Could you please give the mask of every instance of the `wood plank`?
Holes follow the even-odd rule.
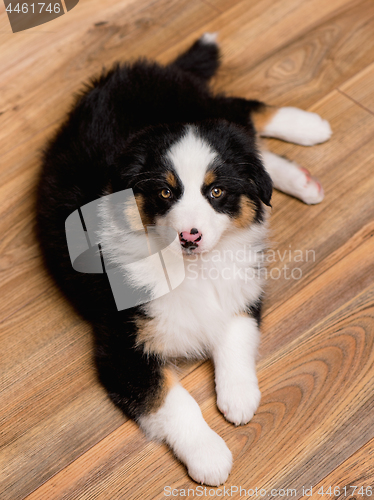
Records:
[[[243,0],[227,10],[204,26],[204,31],[219,32],[219,40],[222,45],[224,67],[220,72],[218,82],[220,89],[232,91],[228,84],[248,74],[252,68],[284,46],[287,46],[327,18],[346,8],[353,1],[349,0],[333,0],[326,2],[319,0],[311,0],[307,2],[300,0]],[[171,46],[169,50],[161,56],[161,60],[165,62],[176,56],[181,51],[188,47],[197,35],[193,33],[183,39],[181,43]],[[242,89],[234,88],[234,93]]]
[[[3,321],[0,327],[1,351],[7,355],[2,357],[0,368],[0,396],[1,400],[0,421],[0,488],[2,500],[19,498],[25,496],[100,441],[127,420],[109,400],[97,380],[92,359],[92,341],[89,326],[77,317],[57,291],[52,287]],[[179,366],[181,377],[194,370],[196,363]]]
[[[186,378],[183,384],[199,402],[206,420],[227,442],[234,455],[234,468],[225,486],[240,485],[244,488],[296,487],[301,493],[298,474],[309,470],[309,476],[317,479],[336,464],[336,456],[341,462],[374,434],[371,424],[370,410],[374,407],[372,370],[374,361],[372,329],[374,325],[373,290],[372,286],[328,317],[315,328],[305,331],[302,339],[277,358],[261,365],[259,372],[260,386],[263,392],[261,405],[253,420],[246,426],[235,428],[225,421],[216,408],[211,363],[206,363]],[[146,442],[138,430],[126,423],[92,449],[30,495],[27,499],[48,498],[52,500],[72,498],[79,500],[89,498],[108,499],[133,498],[156,499],[164,497],[163,488],[168,485],[174,488],[196,488],[181,465],[177,463],[165,446]],[[141,449],[131,454],[135,436],[143,443]],[[352,313],[348,317],[346,308]]]
[[[224,12],[228,10],[236,5],[242,1],[243,0],[204,0],[206,3],[213,7],[221,12]]]
[[[242,60],[238,61],[230,59],[230,64],[235,63],[241,69],[237,71],[227,71],[219,80],[219,89],[247,97],[260,99],[274,105],[289,105],[308,107],[364,68],[373,62],[374,26],[374,4],[369,0],[357,2],[352,2],[337,12],[333,12],[325,21],[315,25],[309,24],[310,29],[300,32],[288,26],[290,33],[281,48],[255,64],[249,64]],[[267,45],[267,41],[262,40],[263,45]],[[311,2],[303,2],[309,6]]]
[[[307,206],[299,201],[281,193],[275,193],[271,221],[271,247],[276,254],[276,262],[269,265],[269,277],[273,267],[281,268],[285,265],[302,270],[302,279],[285,279],[284,274],[281,279],[270,279],[267,294],[266,302],[271,307],[278,307],[279,303],[304,286],[309,280],[309,273],[313,273],[322,266],[324,261],[330,263],[328,256],[335,260],[335,253],[349,241],[351,237],[374,218],[374,202],[371,194],[373,187],[372,163],[374,154],[372,143],[374,121],[372,115],[353,103],[338,92],[334,91],[310,110],[317,112],[330,121],[333,131],[333,137],[324,144],[309,148],[305,148],[273,140],[267,142],[267,146],[272,151],[297,162],[308,169],[321,180],[325,193],[325,198],[321,204],[314,206]],[[306,261],[308,251],[312,251],[310,259]],[[304,257],[302,262],[297,261],[298,255]],[[343,148],[342,143],[348,138]],[[289,255],[291,249],[291,260]]]
[[[372,113],[374,113],[374,97],[373,93],[374,83],[374,63],[373,63],[343,84],[339,86],[339,90],[367,109]]]
[[[367,356],[371,357],[373,353],[373,306],[374,290],[372,285],[349,302],[343,305],[331,316],[314,327],[312,332],[306,332],[288,349],[285,357],[281,356],[273,357],[276,364],[281,359],[288,359],[294,348],[305,353],[306,357],[310,356],[315,372],[311,370],[309,383],[318,385],[321,391],[310,395],[311,399],[315,398],[315,407],[306,417],[304,430],[297,430],[296,441],[283,447],[282,452],[289,456],[290,446],[296,445],[295,456],[286,466],[280,475],[270,478],[274,488],[297,488],[299,498],[303,486],[313,485],[327,475],[374,436],[371,417],[374,406],[372,382],[369,375],[373,368],[373,358],[369,361]],[[324,354],[318,351],[318,336],[325,337],[328,347]],[[306,435],[302,446],[298,446],[299,433]],[[330,377],[335,381],[331,384],[325,383]],[[326,360],[331,355],[330,362]],[[318,401],[322,394],[322,401]],[[357,373],[362,370],[361,375]]]
[[[0,306],[0,323],[46,290],[51,284],[42,264],[35,236],[35,192],[39,166],[39,159],[36,151],[45,142],[45,133],[51,133],[52,128],[43,131],[22,143],[3,156],[0,179],[0,292],[2,299]]]
[[[95,443],[125,420],[110,402],[96,380],[91,357],[91,337],[85,324],[74,315],[56,291],[50,290],[2,323],[0,336],[2,352],[7,354],[2,357],[0,372],[1,394],[0,432],[1,436],[0,456],[1,498],[18,499],[36,487],[66,464]]]
[[[123,6],[120,0],[103,3],[96,0],[96,9],[91,0],[81,0],[78,6],[67,14],[53,21],[57,34],[53,32],[42,32],[31,37],[28,31],[13,36],[16,41],[11,44],[7,38],[8,48],[0,62],[4,69],[1,79],[0,116],[0,157],[22,138],[30,137],[43,128],[62,119],[73,100],[73,94],[80,90],[87,79],[100,73],[104,67],[109,68],[118,60],[127,60],[146,55],[150,58],[154,58],[182,37],[198,29],[219,13],[200,0],[183,0],[177,3],[170,0],[161,0],[146,2],[126,2]],[[104,21],[103,25],[96,24]]]
[[[330,267],[323,273],[318,275],[297,293],[288,300],[282,303],[267,314],[264,318],[262,329],[263,333],[260,351],[263,355],[268,355],[278,356],[281,349],[285,348],[289,343],[299,338],[301,333],[312,325],[316,325],[323,318],[348,301],[352,300],[355,296],[372,283],[372,269],[370,265],[371,259],[365,252],[369,250],[364,243],[370,242],[374,228],[372,222],[359,233],[352,244],[355,248],[333,264],[330,260]]]
[[[321,480],[318,484],[313,484],[313,488],[308,496],[304,496],[303,500],[307,498],[314,500],[324,498],[322,494],[329,491],[330,486],[334,496],[334,500],[341,500],[356,495],[352,498],[358,498],[361,500],[369,500],[373,497],[374,483],[374,439],[372,439],[327,476]]]

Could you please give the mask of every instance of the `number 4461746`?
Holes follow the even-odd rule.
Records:
[[[52,3],[47,4],[45,3],[39,3],[35,4],[33,3],[29,5],[26,3],[17,3],[13,9],[10,2],[6,9],[6,11],[10,13],[12,12],[23,13],[25,14],[29,12],[32,13],[41,13],[43,10],[50,13],[54,12],[55,13],[60,13],[61,8],[59,3],[52,4]]]
[[[346,496],[354,495],[361,496],[372,496],[373,492],[371,486],[364,487],[354,486],[334,487],[330,487],[326,489],[322,485],[317,492],[318,495],[330,495],[339,496],[343,494]]]

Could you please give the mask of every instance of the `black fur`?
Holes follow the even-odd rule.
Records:
[[[117,312],[106,274],[78,274],[71,266],[65,235],[65,220],[73,211],[103,195],[106,189],[118,190],[133,187],[136,193],[146,192],[146,183],[141,184],[142,177],[133,176],[147,170],[177,137],[184,123],[198,124],[200,132],[228,160],[224,183],[236,183],[229,175],[238,169],[237,176],[252,180],[237,187],[254,200],[258,208],[258,219],[261,220],[261,202],[270,205],[271,182],[264,170],[255,149],[254,140],[255,133],[249,115],[263,106],[260,102],[222,96],[213,96],[205,83],[216,72],[219,56],[217,46],[197,42],[172,64],[165,66],[143,60],[131,65],[119,65],[93,82],[77,100],[67,119],[45,150],[38,191],[37,210],[37,231],[46,266],[60,288],[81,315],[93,324],[95,339],[95,359],[100,380],[117,406],[134,420],[149,410],[163,385],[162,362],[155,356],[144,354],[141,347],[135,347],[136,319],[143,315],[139,307]],[[168,209],[164,200],[147,198],[146,212],[150,214]],[[215,208],[234,215],[238,209],[236,200],[232,199],[224,206]],[[235,166],[236,151],[238,144],[244,152],[246,165]],[[166,185],[160,173],[155,172],[160,187]],[[174,201],[181,195],[182,187],[174,189]],[[217,166],[218,176],[225,171]]]
[[[219,51],[218,46],[214,43],[205,43],[200,39],[193,44],[191,48],[176,59],[173,64],[182,70],[194,75],[201,80],[208,81],[216,72],[219,66]]]
[[[247,309],[248,314],[250,314],[256,321],[259,327],[261,323],[262,305],[263,307],[262,301],[262,297],[260,297],[256,303],[248,306]]]

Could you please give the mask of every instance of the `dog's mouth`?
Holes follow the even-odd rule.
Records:
[[[182,253],[185,255],[193,255],[197,254],[201,252],[201,249],[197,246],[191,246],[187,248],[182,246]]]

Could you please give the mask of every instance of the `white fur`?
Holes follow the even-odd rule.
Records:
[[[224,231],[232,225],[228,215],[217,213],[201,193],[201,187],[204,182],[204,177],[208,168],[217,157],[217,153],[201,138],[197,134],[195,127],[188,126],[183,137],[171,148],[167,155],[180,179],[184,188],[184,192],[181,198],[164,217],[158,219],[157,224],[171,227],[179,233],[196,228],[203,235],[199,247],[199,251],[208,251],[214,248]]]
[[[162,407],[155,413],[140,417],[139,424],[149,438],[164,441],[171,447],[177,457],[186,465],[189,475],[197,482],[214,486],[218,486],[226,481],[231,470],[232,464],[232,456],[223,439],[214,432],[206,423],[196,402],[192,397],[180,384],[176,384],[170,390]]]
[[[152,319],[152,328],[155,332],[155,345],[162,345],[163,356],[199,356],[211,353],[215,344],[226,336],[234,316],[244,311],[247,305],[256,302],[262,292],[264,277],[261,271],[267,231],[266,224],[257,224],[248,229],[227,231],[212,251],[191,256],[185,256],[186,279],[170,293],[145,305],[146,312]]]
[[[159,297],[169,292],[169,288],[159,256],[156,251],[162,251],[166,246],[156,239],[156,234],[152,239],[152,247],[158,244],[159,248],[153,248],[154,252],[150,252],[149,239],[142,224],[142,230],[135,231],[127,224],[122,224],[122,219],[118,219],[118,214],[113,214],[109,195],[100,199],[98,210],[99,221],[97,236],[102,247],[105,263],[120,267],[126,275],[126,279],[138,288],[143,288],[149,290],[152,297]],[[178,236],[176,232],[174,242],[168,248],[168,260],[170,272],[175,281],[180,282],[182,255]],[[124,213],[130,203],[124,205]],[[136,204],[134,197],[132,203]]]
[[[268,151],[262,151],[262,156],[264,165],[272,180],[275,188],[298,198],[307,204],[316,204],[321,202],[324,197],[324,192],[321,185],[317,179],[311,176],[307,170],[288,160]]]
[[[293,107],[281,107],[275,114],[265,128],[261,135],[265,137],[272,137],[306,146],[310,146],[324,142],[330,138],[332,133],[329,123],[325,120],[315,113],[309,112]]]
[[[216,343],[213,350],[213,358],[215,366],[215,374],[217,398],[217,406],[228,420],[237,425],[249,422],[257,409],[260,402],[261,395],[258,387],[255,363],[260,336],[256,321],[252,318],[242,316],[238,316],[232,319],[225,336]]]
[[[216,32],[211,33],[207,32],[205,33],[204,33],[200,39],[201,42],[208,45],[210,44],[213,45],[218,45],[217,43],[218,33]]]

